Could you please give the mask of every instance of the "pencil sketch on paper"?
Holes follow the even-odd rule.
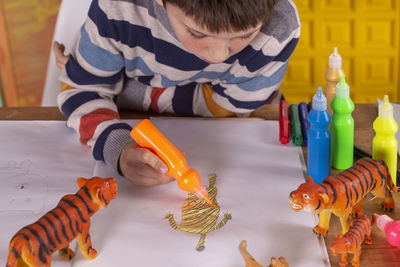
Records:
[[[216,223],[220,213],[220,208],[216,199],[217,191],[217,187],[215,186],[216,180],[216,174],[211,174],[208,176],[209,182],[209,186],[207,187],[208,195],[211,200],[216,206],[212,208],[208,203],[201,199],[198,199],[196,195],[192,193],[188,193],[188,197],[182,207],[182,221],[179,226],[170,212],[164,217],[169,220],[169,222],[172,228],[183,231],[193,233],[200,234],[200,239],[196,247],[196,250],[200,251],[205,248],[205,240],[206,234],[222,227],[232,218],[231,213],[225,213],[223,219],[218,224]]]
[[[19,211],[26,211],[31,212],[34,214],[40,213],[44,208],[48,193],[48,185],[46,179],[40,175],[29,171],[33,162],[29,160],[25,160],[18,164],[16,161],[10,161],[3,166],[0,162],[0,181],[2,186],[0,188],[0,212]]]

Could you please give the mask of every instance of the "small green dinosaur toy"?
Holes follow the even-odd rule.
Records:
[[[217,189],[215,186],[216,180],[216,174],[208,174],[209,184],[207,188],[209,197],[216,206],[214,207],[211,206],[203,200],[197,198],[195,194],[191,193],[188,193],[188,198],[182,207],[182,222],[179,226],[173,217],[173,214],[169,213],[165,216],[169,221],[172,228],[187,232],[201,234],[200,239],[196,247],[196,250],[200,251],[204,249],[204,243],[206,234],[222,227],[233,217],[230,213],[225,213],[223,218],[217,225],[216,222],[220,213],[220,208],[216,199]]]

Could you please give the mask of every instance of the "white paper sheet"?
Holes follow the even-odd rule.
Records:
[[[95,163],[92,159],[90,150],[86,147],[80,145],[76,134],[70,129],[65,126],[65,122],[23,121],[0,121],[0,128],[0,211],[0,266],[5,266],[8,253],[8,247],[10,239],[20,228],[34,222],[50,209],[54,208],[63,195],[73,193],[77,191],[76,179],[80,176],[91,177]],[[62,261],[55,255],[52,266],[70,266],[69,262]]]
[[[181,207],[188,195],[179,189],[175,182],[165,185],[147,188],[134,186],[122,178],[118,178],[119,196],[111,202],[108,208],[100,211],[91,218],[91,232],[93,247],[100,253],[95,260],[87,260],[78,252],[72,262],[72,267],[89,266],[103,267],[120,266],[222,267],[244,267],[244,262],[238,250],[238,246],[241,240],[247,240],[249,252],[264,266],[268,265],[271,256],[285,256],[291,267],[330,266],[325,247],[315,236],[312,230],[316,223],[316,217],[303,211],[296,213],[289,208],[288,194],[304,181],[301,164],[299,157],[300,149],[291,145],[282,146],[278,140],[278,123],[274,121],[225,121],[160,119],[152,121],[169,140],[186,153],[189,165],[200,172],[204,186],[208,184],[207,177],[208,173],[217,173],[218,202],[221,208],[219,222],[226,211],[232,213],[232,218],[223,228],[207,234],[204,251],[199,252],[194,249],[200,236],[172,229],[164,217],[167,212],[173,213],[178,225],[181,221]],[[39,168],[32,171],[42,177],[59,176],[48,182],[48,194],[46,202],[56,203],[63,194],[56,196],[50,192],[60,193],[60,187],[71,193],[77,190],[75,183],[77,175],[81,177],[80,171],[104,177],[116,175],[99,162],[93,170],[90,152],[78,144],[77,137],[71,130],[52,122],[46,122],[48,127],[35,142],[31,142],[32,131],[26,131],[9,146],[15,150],[21,149],[29,144],[31,154],[41,147],[47,147],[41,151],[46,163],[31,163]],[[0,248],[0,265],[4,266],[8,243],[12,235],[20,228],[36,220],[39,216],[20,211],[13,213],[15,218],[12,223],[0,216],[0,226],[9,225],[5,233],[2,232]],[[58,154],[65,150],[65,163],[58,173],[55,167],[48,166],[48,159]],[[39,210],[39,206],[41,194],[35,192],[35,210]],[[15,152],[12,159],[20,162],[27,158]],[[88,170],[77,168],[69,168],[69,163],[88,166]],[[63,266],[55,252],[53,266]],[[7,125],[8,131],[16,133],[22,129],[15,130],[15,125]],[[1,152],[0,163],[7,157]],[[4,141],[4,132],[0,131],[0,136]],[[44,145],[53,140],[53,146]],[[58,136],[49,133],[56,131]],[[133,125],[138,121],[129,121]],[[16,142],[22,138],[24,142]],[[39,188],[31,188],[36,192]],[[2,130],[5,124],[0,124]]]

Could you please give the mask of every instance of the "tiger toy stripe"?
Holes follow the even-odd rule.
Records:
[[[61,257],[68,260],[74,256],[74,252],[69,247],[69,243],[76,237],[82,253],[87,259],[92,259],[97,256],[97,252],[92,246],[89,230],[90,226],[90,217],[100,209],[105,209],[113,198],[117,197],[117,184],[114,178],[104,178],[94,177],[90,179],[78,178],[77,183],[80,188],[75,195],[66,195],[61,199],[56,207],[48,212],[34,223],[24,227],[17,232],[12,238],[9,247],[9,252],[6,267],[47,267],[51,266],[51,259],[52,253],[58,250]]]
[[[342,172],[335,176],[329,176],[324,179],[322,183],[314,183],[311,177],[308,177],[306,182],[300,185],[297,190],[291,192],[289,196],[291,208],[295,211],[304,210],[315,214],[319,214],[319,224],[313,228],[314,233],[321,236],[325,236],[329,228],[331,212],[340,218],[342,229],[342,236],[347,232],[351,223],[351,214],[357,216],[363,214],[363,199],[369,192],[378,197],[383,198],[382,207],[385,210],[394,210],[394,202],[390,190],[397,192],[400,190],[393,184],[387,165],[381,160],[374,160],[370,158],[362,158],[354,163],[352,167]]]
[[[372,244],[371,233],[371,226],[370,221],[366,215],[363,215],[355,220],[353,225],[346,234],[342,237],[335,236],[336,238],[333,242],[330,248],[334,257],[341,253],[341,258],[339,264],[341,266],[346,266],[348,262],[348,253],[354,254],[352,261],[352,266],[360,266],[360,258],[362,246],[363,241],[365,236],[365,243]]]

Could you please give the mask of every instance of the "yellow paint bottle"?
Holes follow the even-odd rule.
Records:
[[[376,133],[375,137],[373,139],[373,159],[380,159],[384,161],[387,165],[394,183],[396,184],[397,166],[397,149],[398,143],[395,137],[395,134],[398,130],[398,125],[393,117],[393,107],[390,103],[387,95],[385,94],[383,102],[379,103],[379,113],[377,119],[373,122],[373,127]]]
[[[333,52],[329,57],[329,66],[325,73],[325,77],[327,82],[326,86],[324,88],[325,95],[327,99],[327,108],[331,115],[333,115],[333,111],[331,107],[331,103],[336,94],[336,85],[339,83],[341,76],[345,76],[345,74],[342,68],[342,59],[338,52],[338,50],[335,46]]]

